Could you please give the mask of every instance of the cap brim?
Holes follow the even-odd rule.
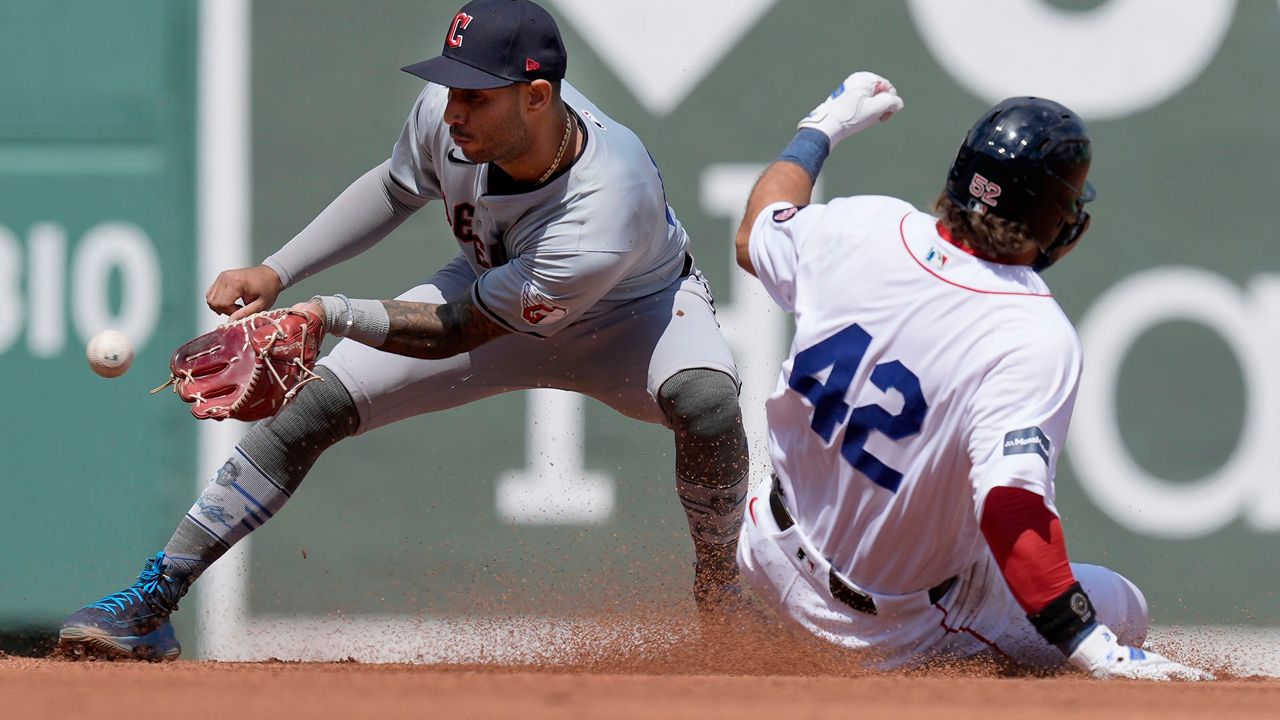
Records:
[[[494,75],[462,62],[443,56],[439,56],[403,67],[401,70],[433,83],[451,88],[474,90],[492,89],[512,85],[514,81]]]

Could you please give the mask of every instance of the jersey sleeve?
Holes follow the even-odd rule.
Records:
[[[546,338],[570,325],[598,301],[626,275],[631,263],[629,255],[623,252],[593,251],[566,249],[545,249],[517,256],[507,263],[484,273],[473,286],[473,301],[483,312],[510,330]]]
[[[751,261],[759,279],[774,301],[787,312],[795,312],[796,282],[802,248],[806,239],[819,230],[826,205],[797,206],[783,201],[768,206],[757,217],[751,231],[748,248]]]
[[[435,84],[428,84],[420,94],[404,124],[400,135],[394,144],[390,161],[390,176],[404,189],[421,198],[435,201],[443,196],[435,164],[435,154],[442,145],[442,137],[448,133],[442,118],[448,90]]]
[[[1082,353],[1078,337],[1063,318],[1057,332],[1034,332],[1048,328],[1040,327],[1017,333],[1022,341],[1011,350],[999,356],[980,380],[970,410],[968,447],[976,513],[980,517],[988,492],[997,486],[1024,489],[1044,497],[1046,506],[1054,511],[1054,477],[1074,407],[1082,365]]]

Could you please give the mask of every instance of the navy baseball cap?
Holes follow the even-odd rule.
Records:
[[[502,87],[518,82],[530,82],[537,79],[558,80],[564,77],[567,66],[567,54],[556,23],[547,10],[528,0],[474,0],[465,5],[451,20],[441,56],[406,66],[402,70],[431,82],[451,88],[478,90]]]

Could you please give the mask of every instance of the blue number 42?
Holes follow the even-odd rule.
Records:
[[[903,474],[886,465],[864,448],[870,432],[876,431],[895,441],[917,435],[921,429],[928,408],[917,375],[896,360],[877,364],[871,372],[870,382],[883,391],[896,390],[904,397],[903,409],[895,415],[874,404],[861,406],[850,411],[845,396],[872,340],[871,336],[856,323],[797,354],[788,382],[792,389],[808,398],[814,409],[811,428],[828,443],[838,427],[847,423],[840,454],[855,468],[877,485],[896,493]],[[825,382],[820,382],[821,373],[828,371]]]

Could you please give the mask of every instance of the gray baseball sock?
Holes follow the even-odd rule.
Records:
[[[748,486],[749,457],[737,399],[737,385],[726,373],[705,369],[694,369],[680,372],[664,383],[659,392],[659,402],[675,433],[676,455],[676,489],[686,513],[700,569],[709,569],[729,580],[736,576],[735,553]]]
[[[164,550],[171,563],[171,570],[190,583],[240,539],[263,524],[283,507],[322,452],[340,440],[356,433],[359,421],[358,412],[346,389],[332,372],[322,366],[316,371],[325,381],[310,384],[275,416],[258,423],[246,434],[180,523]]]

